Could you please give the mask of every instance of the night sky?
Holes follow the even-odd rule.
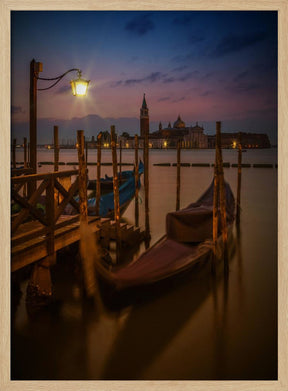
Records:
[[[91,80],[87,97],[79,98],[71,96],[69,80],[76,77],[76,73],[69,74],[53,89],[38,93],[38,121],[60,122],[73,128],[73,118],[114,118],[116,123],[118,118],[123,118],[118,131],[139,132],[139,124],[136,120],[136,128],[132,130],[130,118],[139,118],[139,109],[145,92],[150,114],[150,131],[157,130],[160,120],[165,128],[170,120],[173,125],[179,113],[188,126],[197,122],[204,125],[204,133],[215,134],[215,121],[222,120],[224,131],[247,131],[268,133],[272,143],[277,143],[277,12],[267,11],[171,11],[164,12],[130,11],[12,11],[11,22],[12,106],[12,133],[20,129],[28,129],[29,111],[29,65],[32,58],[43,63],[42,77],[55,77],[74,67],[82,70],[82,76]],[[39,131],[39,140],[45,138],[44,124]],[[38,88],[50,86],[48,82],[39,81]]]

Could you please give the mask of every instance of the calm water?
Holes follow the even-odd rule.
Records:
[[[13,308],[12,359],[12,379],[93,379],[160,379],[214,380],[221,379],[277,379],[277,169],[242,168],[242,199],[241,234],[238,240],[235,230],[235,250],[230,260],[230,271],[228,279],[223,278],[221,268],[216,281],[209,275],[193,275],[177,284],[171,283],[171,288],[137,304],[100,316],[81,300],[78,282],[71,270],[72,255],[60,260],[53,273],[56,304],[36,315],[27,312],[23,293],[18,306]],[[164,234],[166,213],[175,209],[176,197],[176,167],[156,167],[153,163],[176,162],[176,151],[155,151],[150,152],[150,223],[152,239],[151,244]],[[185,206],[198,198],[211,182],[214,169],[202,167],[181,167],[181,207]],[[243,163],[277,163],[277,149],[243,152]],[[214,150],[182,151],[182,161],[193,163],[201,162],[214,163]],[[236,195],[237,168],[224,168],[224,175]],[[223,149],[223,160],[232,163],[237,163],[237,151]],[[60,151],[60,161],[77,161],[76,151]],[[39,151],[38,161],[53,161],[53,151]],[[123,218],[132,224],[134,216],[134,205],[132,201]],[[140,194],[140,222],[144,223],[144,195],[142,187]],[[122,162],[133,162],[134,151],[123,151]],[[111,161],[111,151],[103,151],[103,161]],[[96,161],[96,152],[89,151],[88,161]],[[89,166],[89,178],[95,178],[95,167]],[[102,174],[111,174],[111,167],[102,166]],[[52,166],[41,166],[39,172],[46,172]],[[23,152],[18,150],[17,161],[23,160]],[[70,169],[74,166],[60,166],[60,169]],[[24,292],[26,281],[21,285]]]

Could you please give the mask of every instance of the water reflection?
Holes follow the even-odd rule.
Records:
[[[222,263],[215,280],[199,271],[196,275],[190,274],[176,281],[171,281],[161,292],[150,288],[133,304],[115,312],[107,309],[99,316],[95,308],[82,299],[82,279],[74,251],[65,258],[62,254],[51,274],[55,292],[54,301],[49,308],[33,317],[28,317],[23,296],[15,297],[15,307],[20,298],[20,304],[12,310],[12,357],[11,370],[13,379],[72,379],[173,379],[202,380],[207,379],[272,380],[277,379],[277,174],[271,170],[258,171],[251,168],[243,174],[241,230],[236,236],[235,255],[230,259],[228,280],[224,277]],[[151,172],[151,227],[152,243],[158,239],[164,231],[166,213],[174,208],[174,192],[175,176],[171,168],[160,167]],[[183,201],[184,205],[197,198],[206,187],[210,170],[191,169],[183,170]],[[232,168],[225,171],[225,176],[236,190],[235,172]],[[132,204],[126,213],[131,225],[134,221],[134,209]],[[140,207],[139,214],[140,225],[144,225],[144,214]],[[194,157],[187,153],[187,161],[194,161]],[[161,161],[155,152],[155,162]],[[20,288],[25,293],[25,285]]]

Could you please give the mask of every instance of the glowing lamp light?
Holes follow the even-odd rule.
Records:
[[[88,85],[90,81],[81,78],[81,73],[79,70],[78,75],[78,79],[72,80],[70,82],[72,90],[73,95],[76,96],[86,96],[88,88]]]
[[[233,141],[232,147],[235,149],[237,145],[237,142],[235,141]]]

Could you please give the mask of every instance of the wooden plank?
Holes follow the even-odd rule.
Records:
[[[26,175],[26,176],[32,173],[33,172],[32,168],[24,168],[20,169],[12,169],[11,171],[11,175],[12,179],[18,178],[17,177],[22,175]],[[24,163],[25,165],[25,162]],[[25,180],[24,181],[25,183]]]
[[[13,247],[11,253],[11,271],[13,272],[39,260],[48,256],[48,254],[45,237],[38,237],[23,244]],[[76,222],[69,225],[56,230],[55,231],[55,251],[63,248],[75,242],[80,240],[80,229],[79,231],[80,223]],[[100,236],[99,217],[94,217],[88,220],[89,225],[94,233]]]
[[[61,171],[50,173],[34,174],[22,176],[12,176],[11,181],[13,184],[25,182],[38,181],[46,179],[47,177],[52,175],[53,176],[57,178],[68,176],[77,176],[78,174],[78,170],[68,170],[66,171]],[[29,169],[23,169],[23,171],[26,170],[31,170]],[[12,169],[12,173],[16,172]],[[18,170],[15,171],[18,172]]]
[[[30,230],[27,232],[22,232],[16,235],[11,238],[11,248],[12,248],[20,244],[26,243],[33,239],[33,238],[46,235],[48,231],[48,228],[42,226],[42,228],[36,227],[35,228]]]

